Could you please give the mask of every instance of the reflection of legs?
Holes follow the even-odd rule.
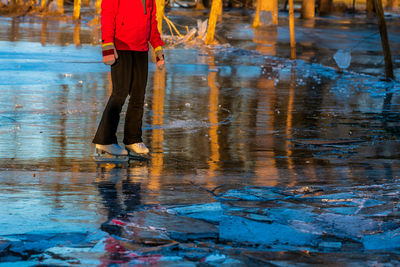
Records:
[[[118,218],[120,218],[123,211],[122,203],[120,203],[117,186],[120,180],[126,178],[127,174],[126,169],[120,168],[114,167],[116,168],[109,169],[99,168],[96,179],[96,183],[101,197],[103,201],[104,208],[108,209],[107,210],[107,221],[101,224],[101,230],[113,235],[121,235],[121,230],[118,225],[109,222],[112,220]]]
[[[122,191],[124,196],[124,200],[125,208],[126,212],[129,212],[135,209],[136,206],[140,205],[140,183],[133,183],[128,180],[123,180],[122,183]]]
[[[119,57],[114,65],[111,66],[112,85],[113,87],[112,93],[104,110],[102,118],[95,136],[93,143],[105,145],[118,143],[116,136],[118,125],[120,118],[120,113],[131,86],[132,78],[132,62],[131,51],[118,51]]]
[[[111,182],[102,182],[98,184],[98,186],[99,192],[103,199],[105,207],[107,208],[108,214],[108,218],[109,220],[114,218],[121,213],[122,208],[121,207],[118,200],[118,196],[117,191],[116,184]]]
[[[142,142],[142,123],[143,111],[145,92],[147,82],[148,70],[148,52],[134,51],[132,56],[133,60],[132,64],[133,66],[133,80],[131,84],[130,91],[130,97],[129,101],[128,108],[125,120],[124,137],[124,144],[128,145],[130,144]]]

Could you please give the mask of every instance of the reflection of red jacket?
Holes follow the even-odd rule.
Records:
[[[156,9],[155,0],[102,0],[101,9],[101,22],[102,40],[103,44],[114,43],[117,50],[148,51],[148,43],[149,41],[154,49],[164,44],[160,37],[160,34],[157,28]],[[145,3],[146,8],[143,7]]]

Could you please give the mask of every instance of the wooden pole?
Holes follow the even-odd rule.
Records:
[[[205,7],[202,0],[199,1],[198,0],[195,8],[197,10],[204,10],[205,8]]]
[[[366,7],[367,17],[371,17],[369,18],[373,17],[374,8],[374,4],[373,1],[375,0],[366,0]]]
[[[212,44],[214,41],[215,29],[218,18],[219,13],[222,8],[222,0],[213,0],[210,14],[209,18],[208,25],[207,33],[205,41],[206,44]]]
[[[399,0],[388,0],[386,6],[389,10],[395,11],[399,9]]]
[[[301,17],[304,19],[310,19],[314,18],[315,14],[315,0],[303,0],[302,2]]]
[[[79,20],[80,18],[81,4],[81,0],[74,0],[74,5],[73,16],[73,20]]]
[[[291,55],[291,59],[296,59],[296,46],[295,35],[294,16],[294,11],[293,0],[289,0],[289,20],[290,38]]]
[[[157,26],[160,34],[162,35],[162,26],[164,15],[165,4],[165,0],[156,0],[156,11]]]
[[[95,11],[98,16],[101,12],[101,2],[103,1],[99,0],[95,0]]]
[[[221,4],[219,6],[218,4],[218,9],[217,13],[218,11],[217,21],[221,22],[222,21],[223,5],[223,0],[221,0]]]
[[[261,1],[263,0],[257,0],[255,15],[253,23],[253,27],[255,28],[259,26],[260,26],[261,22],[260,24],[260,17],[261,5]]]
[[[64,0],[56,0],[57,2],[58,10],[60,14],[64,14]]]
[[[272,20],[273,25],[278,25],[278,0],[272,0],[272,14],[273,22]]]
[[[319,15],[326,15],[330,14],[332,7],[332,1],[334,0],[320,0],[319,3]]]
[[[276,0],[257,0],[256,10],[254,19],[253,23],[253,27],[266,26],[270,23],[270,24],[277,25],[278,23],[278,1]],[[266,16],[267,13],[271,13],[270,14],[272,21],[267,21],[268,16]]]
[[[393,66],[391,54],[390,47],[387,30],[385,18],[383,9],[382,0],[375,0],[373,1],[378,21],[379,28],[381,39],[383,54],[384,54],[385,66],[386,79],[391,80],[391,79],[395,79],[393,71]]]

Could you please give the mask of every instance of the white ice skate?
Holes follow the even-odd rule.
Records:
[[[104,145],[96,144],[96,150],[95,161],[98,162],[108,162],[115,163],[126,162],[128,159],[128,152],[126,149],[122,148],[117,144]]]
[[[137,159],[143,158],[147,159],[149,155],[149,150],[143,142],[139,142],[141,143],[136,143],[128,145],[125,146],[129,153],[129,157],[132,158],[139,158]]]

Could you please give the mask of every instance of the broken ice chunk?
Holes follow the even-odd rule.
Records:
[[[347,69],[350,65],[351,59],[351,55],[350,51],[347,51],[340,49],[334,54],[333,58],[340,69]]]

